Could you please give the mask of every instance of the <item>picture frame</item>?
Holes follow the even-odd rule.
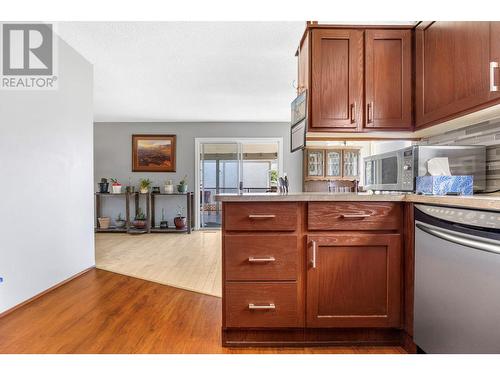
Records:
[[[176,135],[156,134],[157,135],[145,134],[132,134],[132,172],[176,172]]]
[[[305,119],[307,115],[307,90],[305,90],[296,97],[291,104],[291,125],[295,125]]]
[[[290,144],[292,153],[296,151],[304,149],[306,145],[306,141],[307,123],[306,119],[304,119],[291,127],[291,140]]]

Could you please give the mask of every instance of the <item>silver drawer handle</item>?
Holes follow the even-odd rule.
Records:
[[[274,218],[277,216],[273,214],[251,214],[247,216],[251,219],[269,219]]]
[[[362,218],[360,219],[366,218],[372,216],[369,214],[341,214],[340,217],[343,218]]]
[[[499,63],[497,62],[490,62],[490,91],[493,92],[499,91],[499,89],[497,85],[495,85],[495,69],[499,68]]]
[[[272,256],[268,257],[262,258],[249,257],[248,260],[249,262],[254,263],[275,262],[273,261],[277,260],[273,257]]]
[[[266,305],[256,305],[252,303],[251,302],[248,306],[249,309],[252,310],[271,310],[276,309],[276,307],[274,303],[270,303]]]

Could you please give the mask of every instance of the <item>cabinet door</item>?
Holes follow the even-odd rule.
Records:
[[[401,242],[399,234],[368,234],[351,232],[328,235],[307,236],[309,264],[307,274],[307,326],[312,327],[398,327],[400,323],[401,279]]]
[[[309,126],[311,131],[351,131],[359,130],[362,124],[363,74],[363,31],[359,30],[325,29],[318,29],[312,31],[312,68],[311,91],[311,119]]]
[[[490,64],[490,22],[443,22],[439,21],[430,24],[416,30],[416,126],[420,127],[439,120],[444,120],[457,116],[462,112],[469,110],[490,100],[489,76]]]
[[[342,176],[342,150],[326,150],[325,153],[326,158],[325,162],[326,167],[325,172],[325,177],[330,178],[328,179],[341,178]]]
[[[412,98],[411,37],[411,30],[367,30],[365,34],[365,64],[366,128],[387,128],[412,129]]]
[[[490,22],[490,96],[491,100],[500,98],[500,21]]]
[[[324,179],[324,150],[306,149],[305,156],[305,173],[306,179]]]
[[[359,150],[343,150],[343,178],[348,179],[357,179],[359,176]]]

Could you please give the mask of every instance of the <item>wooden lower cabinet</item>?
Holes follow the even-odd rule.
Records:
[[[406,320],[402,253],[404,229],[402,220],[403,204],[392,202],[289,202],[285,203],[249,202],[223,202],[223,314],[222,341],[224,346],[297,346],[320,345],[399,345],[406,347],[413,341],[403,328],[412,323]],[[267,215],[261,220],[252,219],[248,215]]]
[[[400,327],[401,279],[401,240],[399,234],[345,233],[336,234],[307,236],[310,258],[307,274],[307,298],[306,323],[308,327]]]

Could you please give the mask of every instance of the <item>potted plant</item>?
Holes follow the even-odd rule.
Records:
[[[146,227],[146,215],[143,213],[141,208],[139,207],[137,210],[133,224],[135,228],[142,229]]]
[[[172,180],[167,180],[164,186],[164,190],[166,194],[172,194],[174,191],[174,186]]]
[[[184,209],[181,205],[177,206],[177,215],[174,219],[174,223],[177,230],[181,230],[185,229],[187,224],[187,220],[185,216],[183,216],[184,210]]]
[[[149,189],[152,184],[152,181],[149,179],[140,179],[140,193],[142,193],[144,194],[149,192]]]
[[[129,176],[129,182],[127,186],[126,187],[126,192],[129,193],[133,193],[135,192],[135,188],[136,187],[132,186],[131,182],[131,178]]]
[[[165,220],[165,217],[164,208],[162,208],[162,218],[160,224],[160,228],[165,229],[169,228],[168,227],[168,221]]]
[[[186,193],[188,191],[187,176],[186,174],[180,181],[178,185],[177,186],[178,192],[182,193]]]
[[[126,222],[122,217],[120,212],[115,222],[116,227],[120,229],[125,227],[126,223]]]
[[[99,183],[98,184],[99,189],[99,193],[108,193],[109,185],[108,180],[105,178],[101,178],[101,182]]]
[[[98,218],[99,228],[102,229],[108,229],[110,225],[110,218],[108,217],[100,217]]]
[[[120,182],[115,178],[111,178],[112,186],[112,190],[113,194],[120,194],[122,189],[122,186]]]

